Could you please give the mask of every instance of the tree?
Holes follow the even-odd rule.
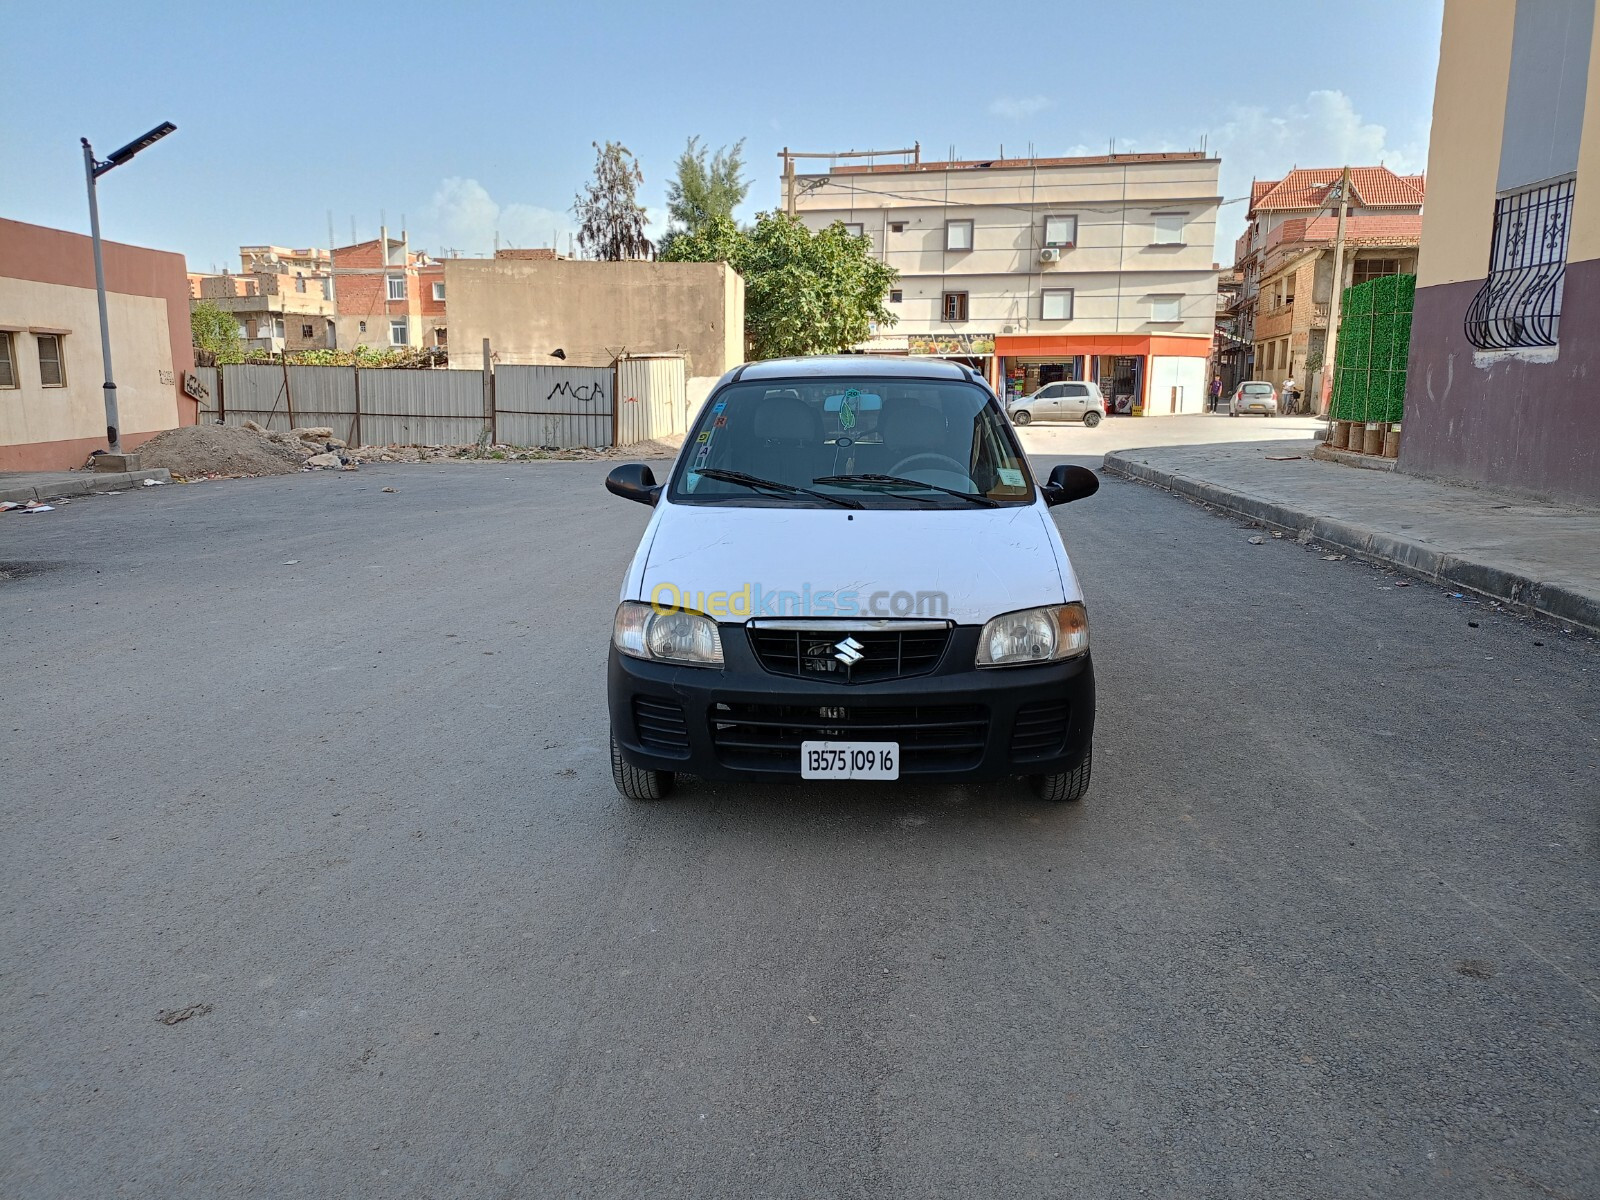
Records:
[[[579,244],[585,253],[602,260],[613,261],[651,258],[654,249],[645,232],[646,210],[637,202],[637,188],[643,179],[642,172],[628,149],[619,143],[609,141],[603,146],[593,142],[597,155],[594,178],[575,199],[573,211],[580,221]]]
[[[731,218],[735,208],[744,201],[750,187],[750,182],[743,178],[743,139],[728,147],[719,148],[707,162],[708,147],[700,144],[698,137],[691,137],[677,162],[675,179],[670,182],[667,190],[668,210],[673,232],[698,233],[709,220],[718,216]]]
[[[192,344],[197,348],[211,352],[221,360],[228,359],[235,361],[242,355],[243,343],[236,318],[209,300],[203,300],[191,306]]]
[[[848,233],[840,222],[814,233],[796,217],[774,212],[759,214],[752,230],[740,230],[729,216],[712,216],[698,232],[682,234],[661,256],[667,261],[726,261],[744,277],[746,333],[754,358],[841,352],[869,338],[873,323],[889,326],[897,321],[884,304],[898,272],[871,257],[869,242]]]

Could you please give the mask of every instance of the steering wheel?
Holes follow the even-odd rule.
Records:
[[[921,452],[905,458],[891,467],[888,473],[894,475],[903,475],[906,469],[913,464],[926,461],[942,466],[946,465],[956,473],[964,478],[971,478],[967,466],[948,456],[934,452]]]

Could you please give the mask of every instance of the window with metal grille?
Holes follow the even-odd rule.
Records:
[[[968,318],[968,292],[944,292],[942,300],[943,320],[947,322],[965,322]]]
[[[0,331],[0,388],[13,389],[19,387],[15,363],[13,334],[9,331]]]
[[[314,335],[313,326],[309,324],[301,324],[301,335],[303,339],[311,339]]]
[[[37,334],[36,339],[39,358],[41,384],[45,387],[65,387],[65,378],[61,338],[54,334]]]
[[[897,304],[903,302],[903,291],[899,289],[892,289],[889,294],[889,302]]]
[[[1489,275],[1467,309],[1464,327],[1468,342],[1481,349],[1490,350],[1556,346],[1574,194],[1574,179],[1570,178],[1509,193],[1496,200]]]
[[[389,301],[398,301],[406,299],[406,282],[404,276],[388,276],[387,281],[387,293]]]

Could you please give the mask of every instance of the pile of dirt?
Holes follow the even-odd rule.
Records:
[[[138,447],[141,468],[167,468],[175,478],[192,479],[225,476],[285,474],[301,470],[307,459],[324,447],[308,444],[284,434],[271,434],[254,429],[210,424],[180,427],[163,432]]]

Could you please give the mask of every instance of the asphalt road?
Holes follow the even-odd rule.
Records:
[[[1069,1197],[1600,1196],[1600,771],[1597,644],[1286,542],[1248,543],[1249,531],[1159,492],[1108,479],[1097,497],[1057,510],[1092,610],[1100,701],[1094,788],[1082,806],[1050,807],[1011,787],[689,785],[661,806],[630,805],[614,794],[607,769],[602,664],[617,585],[647,512],[601,491],[605,464],[425,465],[143,490],[0,521],[0,560],[28,565],[0,582],[0,847],[5,919],[0,939],[0,1196],[37,1197]]]

